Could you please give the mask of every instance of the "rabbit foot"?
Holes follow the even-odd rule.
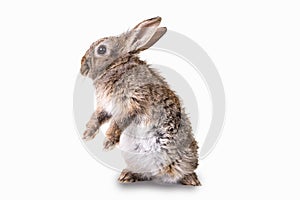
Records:
[[[118,179],[119,182],[122,183],[130,183],[138,181],[138,179],[135,173],[133,173],[127,170],[123,170]]]
[[[105,150],[109,150],[113,149],[116,145],[117,144],[119,143],[121,132],[122,132],[119,127],[116,123],[115,121],[109,128],[106,133],[106,138],[104,142],[104,148]]]
[[[125,169],[125,170],[122,171],[118,179],[119,182],[122,183],[132,183],[138,181],[142,181],[151,180],[151,178],[144,177],[140,174],[138,173],[134,173],[129,171]]]
[[[197,177],[198,176],[194,173],[190,173],[192,174],[188,174],[184,175],[184,176],[180,181],[180,183],[184,185],[197,186],[201,186],[201,184]]]
[[[117,141],[105,138],[107,139],[104,140],[103,147],[105,150],[111,150],[119,143]]]
[[[94,139],[97,134],[97,131],[91,129],[87,129],[83,134],[83,135],[82,139],[86,141],[88,141]]]

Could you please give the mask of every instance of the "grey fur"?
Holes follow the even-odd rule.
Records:
[[[162,182],[177,183],[188,185],[201,185],[194,171],[198,165],[197,143],[193,136],[190,122],[177,95],[170,89],[163,77],[138,57],[139,52],[150,47],[164,35],[166,31],[166,27],[158,27],[161,21],[161,17],[151,18],[140,23],[131,30],[116,37],[107,37],[94,42],[83,57],[81,63],[81,71],[82,75],[87,76],[93,79],[97,97],[97,108],[87,125],[87,128],[83,135],[84,140],[94,139],[100,126],[107,121],[111,119],[111,125],[106,134],[106,140],[104,143],[104,149],[113,149],[118,143],[128,167],[123,171],[119,179],[120,182],[132,182],[144,180],[154,180]],[[107,52],[102,55],[97,55],[97,49],[100,44],[106,46]]]

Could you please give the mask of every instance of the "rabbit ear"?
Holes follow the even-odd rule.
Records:
[[[136,52],[141,51],[147,49],[157,42],[166,32],[168,30],[164,27],[158,27],[161,21],[161,17],[155,17],[157,18],[152,18],[144,21],[135,26],[129,33],[127,43],[129,51],[130,52]]]
[[[154,34],[146,44],[139,48],[139,51],[141,51],[145,50],[149,48],[153,45],[166,33],[167,29],[166,27],[159,27]]]

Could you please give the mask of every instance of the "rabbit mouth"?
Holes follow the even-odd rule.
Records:
[[[80,71],[83,76],[87,76],[89,72],[90,68],[86,65],[84,65],[82,66]]]

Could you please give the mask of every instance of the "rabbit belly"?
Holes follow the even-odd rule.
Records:
[[[146,173],[155,174],[159,172],[160,167],[165,165],[164,164],[169,159],[166,153],[162,151],[160,145],[157,141],[157,137],[150,131],[150,127],[144,125],[140,125],[134,124],[124,130],[120,138],[119,148],[121,149],[122,155],[127,165],[127,169],[139,173]]]

